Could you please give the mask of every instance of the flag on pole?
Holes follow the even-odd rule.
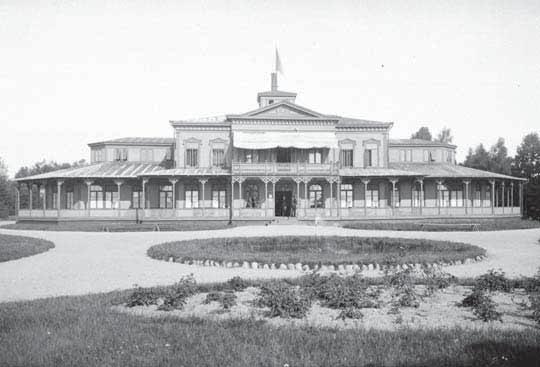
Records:
[[[284,74],[283,67],[281,62],[277,48],[276,49],[275,54],[276,52],[275,67],[275,72],[280,72],[283,76]]]

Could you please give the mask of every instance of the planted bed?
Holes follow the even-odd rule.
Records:
[[[4,262],[38,254],[55,247],[52,242],[40,239],[28,237],[0,234],[0,262]]]
[[[279,236],[275,237],[247,237],[215,238],[170,242],[152,246],[148,251],[148,255],[155,259],[170,261],[183,262],[194,260],[210,260],[218,262],[256,262],[264,264],[291,264],[300,263],[309,265],[370,264],[392,265],[401,264],[434,264],[432,263],[462,261],[485,255],[485,250],[479,247],[463,243],[422,239],[415,239],[376,237],[307,236]]]

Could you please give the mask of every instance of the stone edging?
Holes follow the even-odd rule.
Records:
[[[257,262],[249,262],[245,261],[241,262],[205,260],[183,260],[169,257],[169,262],[177,262],[186,265],[206,266],[213,267],[234,268],[253,269],[278,270],[316,271],[360,272],[369,271],[402,270],[412,269],[419,270],[429,268],[439,268],[456,265],[469,264],[482,261],[488,256],[477,256],[474,258],[467,258],[462,261],[460,260],[448,262],[439,262],[431,264],[405,264],[391,265],[369,264],[352,264],[326,265],[316,265],[312,267],[306,264],[299,263],[293,264],[261,264]]]

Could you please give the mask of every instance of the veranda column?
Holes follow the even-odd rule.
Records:
[[[118,207],[115,209],[121,209],[121,196],[120,198],[121,192],[121,187],[123,183],[123,180],[116,180],[114,181],[117,186],[117,195],[118,197],[116,205]]]
[[[331,217],[333,213],[333,209],[332,211],[333,205],[333,181],[330,177],[327,181],[329,183],[330,187],[330,199],[329,212],[329,216]]]
[[[20,206],[20,192],[19,185],[17,185],[15,186],[16,194],[16,214],[17,218],[19,216]]]
[[[337,200],[337,215],[340,220],[341,218],[341,180],[338,178],[336,182],[337,190],[336,194]],[[354,185],[353,187],[353,193],[354,191]],[[354,204],[354,201],[353,202]]]
[[[275,203],[275,194],[276,184],[278,180],[276,177],[272,177],[271,179],[272,185],[272,199],[274,202]],[[272,216],[275,216],[275,204],[274,204],[273,208],[274,212]]]
[[[304,217],[307,217],[308,201],[308,183],[310,179],[309,178],[305,178],[304,183],[305,192],[304,193]]]
[[[439,180],[440,181],[436,181],[436,186],[437,204],[438,214],[440,217],[441,211],[441,196],[440,187],[443,183],[443,181]]]
[[[64,181],[60,180],[58,180],[57,183],[57,204],[56,202],[57,210],[57,216],[60,217],[61,209],[61,189]]]
[[[202,200],[202,207],[201,205],[202,211],[202,215],[204,218],[205,214],[205,185],[208,181],[208,179],[199,179],[200,184],[201,182],[202,190],[202,196],[201,194]]]
[[[176,185],[178,181],[178,179],[169,178],[169,182],[171,183],[172,187],[172,196],[173,204],[172,208],[175,209],[176,209]]]
[[[392,185],[391,205],[392,212],[392,216],[396,215],[395,214],[396,200],[396,183],[399,181],[396,179],[390,179],[390,181]]]
[[[490,180],[491,188],[491,198],[490,203],[491,201],[491,207],[492,215],[494,215],[494,211],[495,191],[495,180]]]
[[[523,196],[523,184],[521,181],[519,184],[519,194],[520,212],[521,216],[525,215],[524,214],[524,208],[522,194]]]
[[[300,183],[301,179],[297,177],[293,180],[296,182],[296,200],[295,215],[298,219],[299,208],[300,204]]]
[[[46,214],[46,210],[47,192],[47,183],[45,180],[42,185],[43,187],[43,200],[42,204],[43,216],[47,215]]]
[[[419,179],[420,186],[419,201],[420,215],[422,215],[423,208],[424,204],[424,194],[423,179]]]
[[[141,191],[142,199],[142,208],[143,210],[146,209],[147,205],[146,204],[146,184],[148,183],[148,179],[143,178],[142,181]]]
[[[90,216],[91,204],[91,186],[93,183],[93,181],[91,180],[86,180],[85,183],[87,186],[87,204],[86,202],[87,208],[88,216]]]
[[[510,209],[512,214],[514,211],[514,198],[513,194],[514,190],[514,183],[513,180],[510,184]]]
[[[506,182],[502,181],[501,186],[502,204],[502,212],[504,215],[505,209],[505,183]]]
[[[33,206],[33,186],[35,186],[31,183],[27,184],[29,192],[29,207],[30,215],[31,217]]]
[[[364,216],[367,217],[367,193],[368,185],[370,181],[369,179],[362,179],[361,181],[364,185]]]
[[[231,179],[230,196],[229,218],[229,223],[232,224],[233,217],[234,213],[234,187],[235,177],[231,175]]]
[[[469,193],[469,185],[471,181],[469,180],[464,180],[463,182],[465,186],[465,195],[464,199],[465,205],[464,204],[465,210],[465,214],[468,214]]]

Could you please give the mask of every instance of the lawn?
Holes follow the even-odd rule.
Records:
[[[166,222],[157,224],[153,223],[140,223],[104,222],[69,222],[51,223],[25,222],[6,225],[2,227],[6,229],[27,230],[54,231],[72,231],[95,232],[131,232],[166,231],[194,231],[211,230],[233,228],[235,225],[228,224],[228,221],[180,221],[176,222]]]
[[[458,328],[440,328],[425,330],[400,329],[395,331],[356,329],[344,330],[327,328],[271,326],[262,321],[248,320],[213,321],[197,318],[180,319],[172,317],[150,318],[138,317],[114,311],[110,306],[126,299],[130,291],[74,297],[64,297],[34,301],[0,304],[0,361],[3,366],[214,366],[345,366],[537,366],[540,355],[540,330],[518,331],[473,330]]]
[[[0,262],[4,262],[38,254],[54,248],[54,244],[52,242],[40,239],[21,236],[17,236],[0,234]]]
[[[479,247],[461,243],[420,239],[384,238],[345,237],[335,236],[282,236],[280,237],[244,237],[203,239],[172,242],[152,246],[147,252],[150,257],[162,260],[168,260],[172,257],[175,261],[206,260],[233,262],[256,262],[264,264],[290,264],[300,263],[309,265],[324,264],[338,265],[343,264],[385,264],[389,265],[400,264],[430,264],[438,262],[461,261],[467,258],[474,258],[485,254],[485,250]]]
[[[418,230],[435,231],[465,231],[470,229],[459,226],[453,226],[456,224],[469,224],[473,223],[478,224],[478,231],[487,231],[508,230],[521,229],[540,228],[540,221],[517,218],[465,218],[467,219],[450,218],[440,219],[434,218],[426,219],[404,220],[351,221],[343,224],[343,228],[374,230],[420,231]],[[430,225],[422,228],[422,224],[428,224]]]

